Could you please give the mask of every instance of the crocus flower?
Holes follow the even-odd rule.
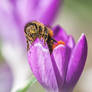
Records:
[[[44,42],[42,41],[38,38],[35,40],[33,44],[30,44],[30,49],[28,51],[28,60],[33,73],[39,82],[47,91],[48,92],[72,92],[74,88],[74,87],[79,79],[82,72],[84,68],[85,63],[87,55],[87,42],[86,37],[83,33],[76,44],[75,43],[74,39],[71,35],[67,35],[64,30],[64,29],[59,26],[57,26],[53,28],[54,36],[55,40],[60,41],[58,40],[62,40],[65,44],[60,44],[56,45],[51,54],[48,48],[48,44],[44,45]]]

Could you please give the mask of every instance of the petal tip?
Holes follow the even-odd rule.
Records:
[[[84,53],[85,51],[85,58],[87,58],[88,49],[88,45],[86,35],[83,33],[82,33],[77,44],[78,45],[83,48],[84,48],[83,51]],[[85,59],[85,61],[86,61],[86,60]]]
[[[80,37],[80,39],[86,40],[86,36],[83,32]]]
[[[87,48],[87,39],[85,34],[83,33],[82,33],[78,41],[78,43],[80,43],[86,46]]]

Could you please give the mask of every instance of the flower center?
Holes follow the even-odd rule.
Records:
[[[49,33],[47,42],[50,53],[52,53],[53,49],[57,46],[61,44],[65,45],[66,44],[62,41],[56,41],[53,37],[53,31],[51,30],[49,30],[48,35]]]
[[[53,44],[52,49],[53,49],[57,46],[61,44],[65,45],[66,44],[62,41],[57,41],[57,43]]]

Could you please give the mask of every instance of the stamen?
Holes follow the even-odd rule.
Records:
[[[53,49],[57,46],[61,44],[64,45],[66,44],[62,41],[57,41],[57,43],[53,44],[52,49]]]

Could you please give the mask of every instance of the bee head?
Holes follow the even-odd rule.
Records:
[[[32,22],[28,23],[27,23],[24,29],[25,34],[28,35],[33,34],[37,32],[37,27],[36,23]]]

